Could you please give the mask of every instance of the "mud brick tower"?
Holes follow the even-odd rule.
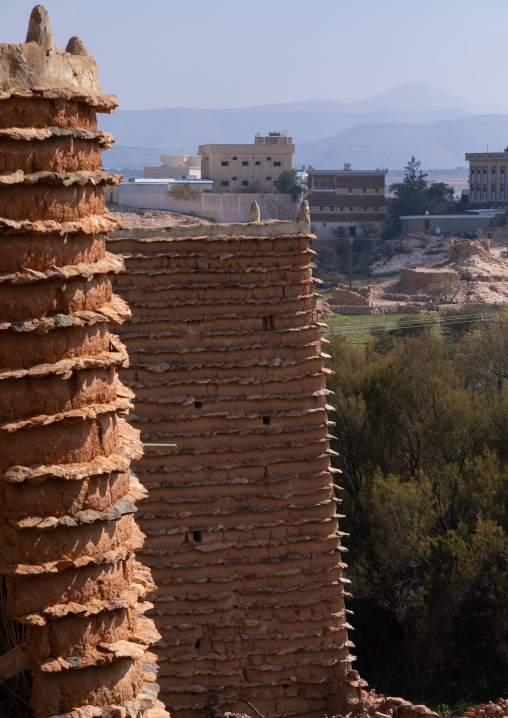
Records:
[[[110,274],[121,270],[121,261],[106,251],[106,232],[117,224],[105,215],[102,185],[116,183],[117,177],[101,171],[100,153],[113,138],[96,130],[96,111],[111,112],[116,105],[113,97],[101,95],[96,65],[78,37],[70,40],[65,53],[54,47],[46,8],[38,5],[31,14],[26,44],[0,46],[0,564],[7,615],[26,625],[25,665],[33,675],[32,706],[35,717],[93,718],[98,717],[163,718],[168,715],[156,698],[154,655],[146,650],[158,637],[151,620],[144,617],[144,596],[153,585],[148,571],[133,559],[143,540],[132,515],[144,489],[130,473],[130,460],[141,455],[139,435],[123,419],[129,410],[132,393],[119,382],[115,369],[126,361],[126,350],[109,331],[108,322],[120,323],[129,315],[125,302],[112,294]]]
[[[116,277],[117,290],[128,302],[134,315],[120,330],[130,355],[130,366],[122,371],[122,381],[136,392],[135,412],[129,418],[147,442],[176,442],[178,451],[170,457],[164,448],[144,456],[135,471],[150,493],[138,514],[147,541],[139,557],[151,568],[158,588],[153,600],[156,625],[163,638],[156,647],[160,668],[161,697],[175,718],[204,717],[206,703],[217,698],[223,709],[254,714],[245,699],[265,717],[295,716],[318,718],[339,714],[341,700],[360,686],[351,666],[344,599],[347,580],[342,577],[342,550],[330,460],[327,394],[320,327],[317,322],[308,208],[303,202],[297,223],[274,221],[227,225],[192,225],[159,229],[120,230],[109,238],[109,248],[125,258],[126,272]]]

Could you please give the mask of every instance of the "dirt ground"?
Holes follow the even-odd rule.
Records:
[[[382,295],[392,287],[397,278],[393,276],[387,277],[376,277],[376,275],[399,272],[402,267],[412,268],[420,266],[442,262],[447,259],[450,239],[442,236],[427,235],[423,232],[407,234],[385,242],[386,246],[396,253],[390,258],[376,262],[372,266],[373,277],[370,281],[373,287],[373,300],[375,305],[393,305],[393,301],[383,299]],[[476,283],[477,287],[469,286],[464,294],[464,300],[470,302],[499,303],[508,301],[508,282],[493,282]],[[491,229],[490,236],[491,253],[496,257],[508,261],[507,255],[508,239],[508,225]]]
[[[137,209],[126,205],[108,202],[106,207],[114,217],[120,220],[125,228],[144,227],[152,227],[182,225],[193,224],[211,224],[210,221],[199,217],[166,210]]]

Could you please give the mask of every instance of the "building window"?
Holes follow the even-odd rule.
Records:
[[[280,167],[281,165],[281,161],[274,161],[273,164],[273,166]]]
[[[274,186],[277,186],[278,183],[277,180],[274,180],[273,183]]]
[[[375,193],[378,194],[379,194],[379,188],[375,188]]]
[[[378,208],[376,205],[374,208],[374,212],[378,212]]]
[[[343,212],[344,211],[344,207],[342,205],[340,208],[340,212]]]
[[[266,179],[268,181],[270,181],[272,179],[271,176],[267,176]]]
[[[331,207],[329,208],[331,213],[335,212],[334,211],[334,207],[333,206],[329,206]]]
[[[367,189],[365,188],[364,187],[362,191],[364,193],[362,194],[366,194],[367,193]]]
[[[237,160],[237,156],[233,156],[232,159],[233,160]]]
[[[322,206],[320,206],[319,211],[322,212],[324,211],[324,207]]]
[[[242,161],[242,166],[249,166],[249,161]]]
[[[267,315],[269,316],[262,317],[262,330],[265,331],[272,331],[274,328],[274,319],[273,315]]]
[[[258,166],[260,166],[261,162],[259,161],[255,161],[255,165]]]
[[[221,161],[221,166],[225,167],[229,166],[229,161],[223,161],[225,160]]]
[[[227,180],[222,180],[220,185],[224,187],[229,186],[229,181]]]
[[[270,157],[265,158],[268,160],[266,161],[271,161],[272,158]]]
[[[326,222],[324,222],[323,225],[323,227],[326,227]]]
[[[350,206],[349,210],[351,214],[354,210],[354,208]]]
[[[349,194],[352,194],[352,188],[349,188],[348,191]]]
[[[365,206],[364,205],[363,210],[364,213],[367,212],[367,207]]]
[[[242,186],[247,186],[249,185],[249,181],[247,180],[242,180]]]

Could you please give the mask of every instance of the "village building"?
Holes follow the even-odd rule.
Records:
[[[386,170],[352,170],[350,164],[345,164],[344,170],[322,170],[308,169],[308,199],[310,207],[310,214],[313,231],[320,239],[343,236],[379,236],[386,222],[385,195],[385,180]]]
[[[508,152],[487,152],[483,153],[466,153],[465,158],[469,163],[469,204],[488,206],[504,207],[508,206],[508,198],[506,182],[508,163]]]
[[[144,179],[154,178],[201,179],[201,157],[198,155],[191,155],[183,154],[181,155],[160,155],[161,166],[144,166]]]
[[[292,169],[292,161],[295,148],[292,138],[279,131],[272,131],[266,136],[256,135],[254,144],[207,144],[199,146],[198,152],[201,157],[201,178],[206,179],[213,179],[214,192],[275,192],[281,171]]]

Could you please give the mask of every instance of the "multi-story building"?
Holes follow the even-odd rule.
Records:
[[[198,152],[201,157],[201,178],[213,180],[215,192],[275,192],[278,179],[282,171],[292,169],[292,158],[295,148],[291,137],[284,136],[283,133],[274,131],[265,136],[256,135],[254,144],[208,144],[199,146]]]
[[[343,170],[308,170],[308,198],[313,231],[319,238],[329,238],[335,236],[372,236],[381,232],[386,222],[385,195],[385,180],[386,170],[362,171],[353,170],[346,164]]]
[[[494,203],[496,207],[504,207],[508,205],[508,196],[506,182],[508,166],[508,152],[486,152],[484,153],[466,153],[465,158],[469,163],[469,203],[479,205],[490,206]]]
[[[185,155],[160,155],[161,165],[157,167],[144,166],[144,178],[162,178],[201,179],[201,157],[198,155]]]

